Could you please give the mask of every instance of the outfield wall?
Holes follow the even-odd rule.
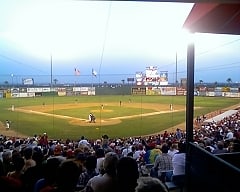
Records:
[[[13,88],[2,90],[0,90],[0,98],[7,98],[30,97],[53,96],[71,96],[92,95],[151,95],[174,96],[183,96],[187,94],[187,90],[181,87],[167,86],[163,87],[157,86],[159,87],[141,86],[125,86],[117,86],[87,87],[74,86],[70,87],[29,87]],[[222,88],[217,86],[215,90],[214,88],[208,89],[204,88],[200,89],[194,89],[194,96],[219,97],[225,97],[240,98],[240,92],[238,88],[230,88],[226,89],[225,87]]]

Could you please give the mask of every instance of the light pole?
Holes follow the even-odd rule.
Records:
[[[14,75],[12,73],[11,75],[12,85],[12,89],[13,87],[13,79]]]

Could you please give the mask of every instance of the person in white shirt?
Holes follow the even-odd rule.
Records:
[[[146,152],[144,149],[142,144],[138,144],[137,146],[137,150],[135,152],[134,151],[133,158],[138,161],[141,160]]]
[[[176,143],[168,143],[168,144],[170,147],[168,151],[168,153],[173,159],[174,154],[180,151],[178,149],[178,144]]]
[[[78,147],[85,146],[89,146],[90,145],[88,141],[87,142],[87,138],[86,140],[84,136],[82,136],[78,144]]]
[[[125,157],[131,152],[132,152],[132,151],[131,147],[129,143],[127,143],[126,142],[125,147],[122,152],[122,156]]]
[[[228,131],[225,137],[225,140],[229,140],[233,139],[234,135],[232,131],[229,129],[228,130]]]
[[[172,157],[173,172],[172,181],[177,185],[184,185],[185,176],[185,172],[186,156],[186,143],[179,142],[178,147],[179,152],[174,154],[173,159]]]

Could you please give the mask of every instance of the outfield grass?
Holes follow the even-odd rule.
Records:
[[[4,123],[6,119],[12,121],[11,128],[18,132],[30,136],[47,132],[50,138],[60,138],[64,139],[68,138],[74,140],[78,139],[83,135],[89,138],[98,138],[105,134],[109,135],[111,137],[125,137],[150,134],[156,133],[184,122],[185,122],[186,111],[172,112],[152,115],[150,116],[142,116],[142,114],[158,111],[158,109],[142,107],[146,104],[154,105],[163,104],[169,106],[170,103],[181,106],[182,105],[185,109],[186,101],[186,96],[133,96],[121,95],[119,96],[89,96],[67,97],[46,97],[24,98],[0,99],[0,120]],[[135,115],[140,115],[136,117],[127,119],[121,119],[121,123],[110,125],[96,125],[92,124],[87,126],[72,124],[67,120],[57,118],[53,116],[46,116],[34,114],[30,114],[17,111],[12,112],[10,109],[13,104],[16,108],[28,106],[43,106],[43,102],[47,106],[52,106],[52,110],[47,113],[51,113],[79,118],[87,119],[90,111],[94,111],[98,121],[101,118],[108,118]],[[195,97],[194,102],[194,106],[197,107],[194,111],[194,116],[205,114],[231,106],[235,105],[239,103],[239,99],[218,97]],[[54,109],[59,104],[65,104],[78,105],[85,104],[86,107],[63,109]],[[133,107],[125,107],[130,100],[138,106]],[[100,108],[101,104],[105,104],[103,109],[111,112],[101,113]],[[119,107],[119,102],[122,101],[123,107]]]

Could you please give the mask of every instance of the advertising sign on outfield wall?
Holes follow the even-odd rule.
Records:
[[[11,93],[11,97],[14,98],[20,97],[20,93]]]
[[[19,88],[11,88],[11,93],[19,93]]]
[[[177,87],[176,90],[176,94],[179,95],[186,95],[187,92],[186,89],[179,87]]]
[[[240,93],[226,92],[224,92],[224,96],[227,97],[240,97]]]
[[[146,87],[146,95],[176,95],[176,87]]]
[[[222,96],[222,92],[213,92],[215,93],[215,97],[219,97]]]
[[[45,92],[56,91],[56,88],[51,89],[50,87],[43,87],[42,90],[42,92]]]
[[[66,96],[66,91],[58,91],[58,96]]]
[[[66,91],[66,96],[73,96],[74,94],[74,92],[72,91]]]
[[[215,96],[215,92],[208,91],[208,93],[207,91],[205,95],[208,96],[214,97]]]
[[[73,91],[76,92],[80,92],[81,91],[81,87],[73,87]]]
[[[146,95],[161,95],[161,90],[157,87],[146,87]]]
[[[24,93],[28,92],[27,91],[27,88],[19,88],[19,92]]]
[[[43,88],[37,87],[33,88],[27,88],[27,91],[28,93],[33,92],[38,93],[36,92],[40,93],[45,92],[50,92],[50,87],[45,87]]]
[[[83,92],[88,92],[89,89],[93,89],[92,88],[86,87],[80,87],[80,91]]]
[[[35,97],[35,93],[19,93],[19,97]]]
[[[235,87],[237,88],[230,88],[230,92],[235,92],[235,93],[239,92],[239,88]]]
[[[20,98],[31,97],[35,97],[35,93],[11,93],[11,97],[14,98]]]
[[[176,87],[160,87],[161,93],[161,95],[176,95]]]
[[[96,87],[73,87],[73,91],[76,92],[86,92],[95,88]]]
[[[88,90],[87,94],[90,95],[95,95],[96,94],[95,91],[95,87],[89,87]]]

